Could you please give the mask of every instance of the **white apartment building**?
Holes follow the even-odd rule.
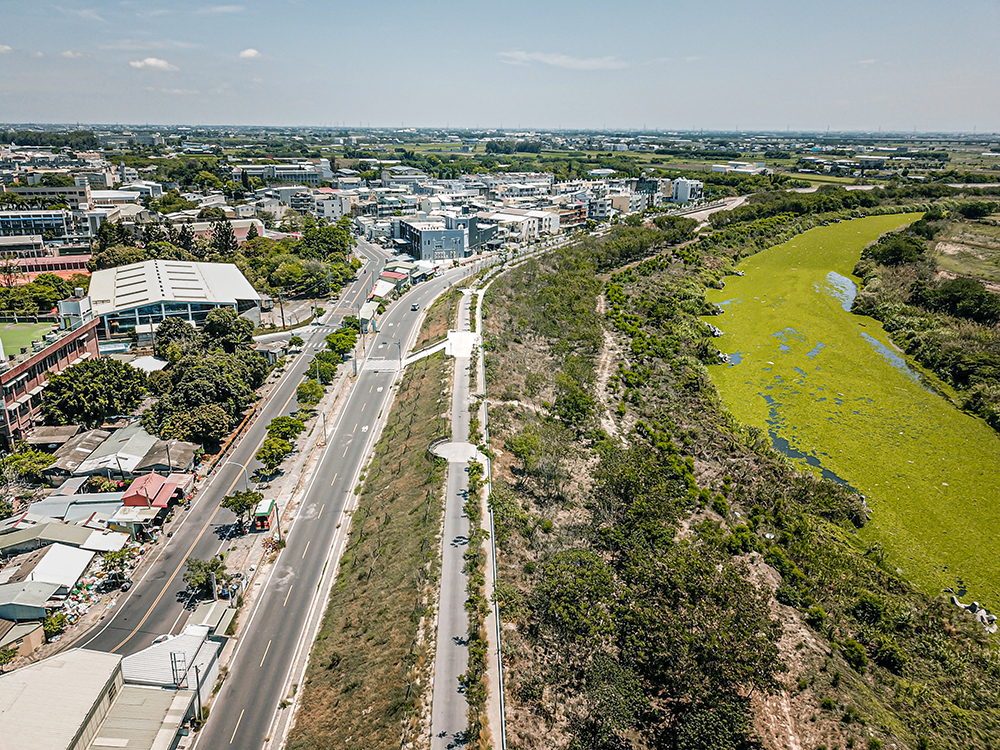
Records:
[[[703,183],[696,180],[691,180],[679,178],[673,181],[672,190],[672,201],[675,203],[686,203],[692,201],[701,199],[703,195]]]

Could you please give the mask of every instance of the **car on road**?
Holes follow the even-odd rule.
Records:
[[[133,581],[129,579],[125,579],[121,584],[120,589],[122,592],[126,592],[132,587]]]
[[[169,640],[172,636],[168,634],[164,634],[155,638],[152,642],[155,645]]]
[[[419,310],[419,306],[417,303],[413,303],[411,306],[410,310],[413,311],[417,311]]]

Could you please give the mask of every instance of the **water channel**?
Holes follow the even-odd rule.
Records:
[[[746,276],[727,278],[725,289],[708,291],[708,298],[726,312],[706,319],[725,333],[715,341],[731,362],[709,368],[725,404],[740,422],[768,431],[776,448],[811,471],[864,493],[873,512],[872,521],[859,533],[865,541],[878,541],[905,576],[932,594],[962,582],[969,596],[996,611],[1000,608],[1000,538],[1000,437],[983,422],[961,412],[935,390],[930,379],[895,348],[878,321],[849,313],[858,281],[850,274],[864,246],[882,233],[918,219],[916,214],[864,218],[817,228],[744,260],[739,267]]]

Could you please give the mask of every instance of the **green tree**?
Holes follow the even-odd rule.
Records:
[[[271,421],[267,428],[269,436],[276,437],[288,441],[292,440],[304,431],[305,427],[302,421],[290,416],[281,416]]]
[[[325,340],[330,351],[341,356],[350,352],[356,346],[358,333],[354,328],[342,327],[327,336]]]
[[[16,649],[6,648],[2,648],[0,651],[0,674],[4,671],[5,666],[12,661],[18,656],[18,652]]]
[[[293,335],[289,340],[289,347],[294,348],[302,347],[304,344],[304,340],[301,336]]]
[[[56,459],[53,455],[30,447],[25,444],[16,445],[16,451],[0,459],[0,468],[5,479],[9,482],[23,481],[32,484],[38,484],[42,482],[42,470],[54,463]]]
[[[221,503],[221,507],[228,509],[236,515],[241,528],[245,525],[245,519],[248,520],[255,507],[263,500],[263,496],[259,492],[251,491],[239,491],[225,497]]]
[[[217,254],[226,258],[233,256],[239,251],[239,245],[236,239],[232,224],[227,220],[223,217],[212,217],[219,219],[214,225],[211,242],[211,247]]]
[[[256,223],[252,223],[249,228],[246,238],[246,242],[249,242],[259,237],[259,234],[256,225]]]
[[[52,376],[42,395],[42,414],[48,424],[82,424],[88,427],[97,427],[110,416],[130,413],[140,403],[146,392],[145,373],[129,365],[110,358],[100,358],[73,365],[61,373]]]
[[[103,569],[110,580],[119,581],[124,580],[132,554],[129,549],[123,549],[105,553],[103,557]]]
[[[292,452],[293,448],[292,444],[286,440],[271,436],[266,438],[260,448],[255,455],[255,458],[260,461],[268,475],[276,473],[285,457]]]
[[[62,633],[67,625],[67,616],[62,612],[57,612],[47,615],[43,622],[43,631],[47,639],[52,640],[50,639]]]
[[[238,316],[236,310],[230,307],[219,307],[209,312],[205,320],[203,331],[209,350],[217,345],[228,353],[234,353],[239,347],[248,347],[252,343],[253,323],[246,319]]]
[[[183,354],[193,350],[199,342],[199,335],[197,330],[189,321],[176,317],[167,317],[156,327],[154,339],[154,354],[159,357],[169,359],[167,352],[170,345],[177,345]]]
[[[216,555],[206,560],[190,557],[186,561],[186,570],[183,576],[184,582],[191,588],[205,596],[212,595],[212,574],[214,573],[217,587],[222,588],[226,586],[232,577],[226,570],[225,562]]]
[[[310,409],[316,406],[322,398],[324,393],[324,388],[313,380],[306,380],[298,386],[296,393],[299,405],[303,408]]]

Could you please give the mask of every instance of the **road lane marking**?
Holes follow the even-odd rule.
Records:
[[[358,423],[357,422],[352,430],[352,434],[356,432],[358,425]]]
[[[322,506],[320,511],[317,517],[317,521],[322,516],[323,512],[325,509],[325,502]]]
[[[337,474],[336,472],[331,482],[331,486],[333,486],[335,484],[338,477],[339,475],[339,471]]]
[[[290,585],[290,586],[283,604],[283,607],[287,605],[288,600],[292,589],[294,588],[294,584]]]
[[[240,723],[243,715],[246,709],[242,709],[235,728],[229,744],[232,744],[235,738]]]
[[[311,540],[308,540],[305,548],[303,552],[302,556],[303,560],[308,550]]]
[[[362,406],[361,412],[362,410],[362,413],[365,409],[367,405],[367,402],[365,402]]]
[[[259,666],[259,668],[262,667],[267,655],[272,641],[270,639],[265,649],[265,651]]]
[[[348,446],[345,446],[345,450],[342,457],[346,457],[349,447],[349,443]]]

